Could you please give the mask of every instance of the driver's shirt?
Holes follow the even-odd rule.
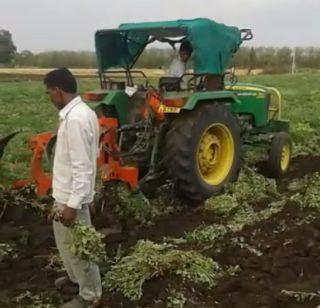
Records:
[[[171,77],[176,77],[180,78],[182,76],[186,73],[186,63],[182,61],[178,54],[178,56],[173,59],[169,67],[168,76]]]

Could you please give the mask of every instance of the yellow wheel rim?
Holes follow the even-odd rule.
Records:
[[[281,154],[281,160],[280,164],[281,168],[282,171],[286,171],[288,168],[290,161],[291,151],[290,146],[289,144],[285,144],[282,149]]]
[[[197,164],[199,172],[203,181],[210,185],[218,185],[222,183],[228,175],[232,166],[234,158],[234,143],[232,135],[229,129],[223,124],[216,123],[207,128],[201,136],[197,151]]]

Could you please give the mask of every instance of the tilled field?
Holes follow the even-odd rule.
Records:
[[[143,281],[141,297],[130,300],[124,286],[120,285],[112,291],[109,286],[104,293],[102,307],[244,307],[248,308],[261,307],[315,307],[320,304],[320,297],[317,292],[320,288],[320,224],[319,211],[300,202],[294,197],[298,190],[290,188],[291,183],[320,171],[320,157],[305,157],[301,156],[294,159],[288,176],[277,183],[278,193],[266,193],[265,197],[258,200],[248,200],[242,212],[234,208],[225,212],[212,210],[207,204],[191,208],[182,208],[170,214],[164,214],[153,219],[153,224],[126,228],[119,234],[106,236],[106,251],[111,261],[106,270],[117,274],[115,266],[128,255],[134,256],[133,247],[142,240],[153,245],[171,245],[168,249],[169,253],[175,250],[184,253],[196,252],[208,260],[214,260],[226,274],[221,275],[211,284],[194,276],[182,275],[172,264],[178,261],[168,261],[171,266],[165,266]],[[47,221],[28,208],[12,208],[8,205],[1,215],[0,236],[0,243],[15,242],[18,248],[15,254],[4,256],[0,265],[0,307],[57,307],[59,296],[53,286],[54,279],[60,275],[59,262],[53,257],[56,253],[51,226]],[[190,268],[195,265],[190,263],[186,266]],[[200,273],[203,269],[198,263]],[[113,276],[116,282],[119,277]],[[146,253],[145,260],[150,257]],[[120,256],[115,256],[121,250]]]

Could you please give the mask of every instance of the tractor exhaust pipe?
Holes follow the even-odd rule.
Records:
[[[241,34],[241,40],[244,41],[251,40],[253,38],[253,34],[251,29],[242,29],[240,30]]]

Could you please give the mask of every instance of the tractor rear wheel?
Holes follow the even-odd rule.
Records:
[[[176,180],[179,193],[186,198],[195,201],[200,201],[220,192],[224,188],[227,183],[236,179],[240,163],[241,140],[239,127],[236,119],[223,105],[216,103],[199,105],[195,110],[181,114],[172,122],[172,126],[167,134],[165,151],[166,163],[170,174]]]
[[[269,153],[269,157],[267,163],[268,176],[276,178],[284,175],[288,170],[290,165],[292,150],[292,144],[291,139],[288,133],[284,132],[280,132],[275,134],[271,142],[271,145]]]

